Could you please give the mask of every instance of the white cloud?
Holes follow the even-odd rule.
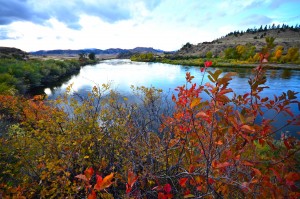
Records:
[[[5,1],[5,12],[1,12],[2,8],[0,4],[0,46],[11,46],[20,48],[27,51],[33,51],[43,49],[65,49],[98,48],[102,49],[113,48],[132,48],[140,46],[158,48],[164,50],[177,50],[187,42],[196,44],[200,42],[213,40],[235,30],[242,30],[256,26],[265,25],[259,23],[272,23],[276,21],[285,21],[294,16],[297,11],[283,12],[282,16],[275,13],[271,7],[274,3],[278,4],[278,1],[262,0],[247,0],[243,1],[235,0],[196,1],[182,0],[110,0],[74,0],[66,1],[56,0],[40,1],[30,0],[26,1],[16,0]],[[280,3],[279,9],[290,4]],[[295,2],[294,0],[290,0],[287,2]]]

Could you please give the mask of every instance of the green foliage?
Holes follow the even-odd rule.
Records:
[[[25,93],[29,89],[30,89],[56,81],[62,77],[71,74],[80,69],[80,65],[77,61],[71,60],[60,61],[54,60],[48,60],[44,61],[40,60],[31,60],[23,61],[25,60],[4,59],[0,59],[0,93],[8,92],[12,90],[17,91],[20,93]]]
[[[299,48],[295,47],[290,47],[292,48],[289,48],[287,53],[286,55],[282,57],[282,61],[285,62],[297,62],[295,61],[299,60]]]
[[[229,48],[231,47],[228,48],[224,50],[225,58],[228,59],[237,59],[239,55],[238,54],[235,48]]]
[[[96,56],[94,52],[91,52],[91,54],[90,52],[88,56],[90,60],[95,60],[96,58]]]
[[[143,53],[141,54],[134,54],[133,57],[132,55],[130,59],[133,61],[139,61],[150,62],[155,61],[155,57],[153,53]]]
[[[192,44],[191,44],[188,42],[182,46],[181,50],[186,50],[192,47]]]
[[[213,55],[211,51],[208,51],[206,54],[206,58],[210,59],[210,57],[211,59]]]

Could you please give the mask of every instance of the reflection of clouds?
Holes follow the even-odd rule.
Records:
[[[201,73],[199,67],[184,67],[177,65],[173,65],[157,63],[132,62],[129,60],[108,60],[99,63],[99,64],[91,66],[86,66],[82,68],[79,75],[73,77],[59,88],[54,89],[54,91],[47,89],[45,91],[48,95],[52,94],[53,97],[65,91],[66,87],[73,83],[73,90],[77,92],[85,90],[89,92],[94,85],[110,84],[112,89],[115,89],[123,93],[127,93],[131,91],[130,87],[131,85],[138,86],[144,86],[148,87],[153,86],[167,91],[170,89],[172,93],[176,87],[185,84],[185,73],[189,72],[196,78],[191,82],[199,84],[201,82],[203,73]],[[275,78],[273,79],[269,77],[272,70],[267,72],[267,80],[266,84],[271,88],[266,89],[262,92],[263,96],[273,96],[274,94],[278,95],[289,90],[300,91],[299,83],[300,71],[293,71],[290,79]],[[239,75],[234,76],[229,85],[237,94],[243,94],[250,91],[250,87],[248,83],[248,79],[251,74],[250,71],[241,69],[236,71]],[[206,72],[203,83],[204,85],[208,80]],[[214,71],[213,67],[208,70]]]
[[[44,90],[45,94],[50,95],[51,95],[52,92],[50,88],[47,88]]]
[[[80,70],[80,74],[74,77],[70,80],[62,85],[61,88],[63,90],[72,83],[73,85],[72,87],[74,91],[82,90],[83,87],[87,88],[91,88],[95,85],[100,85],[110,83],[113,88],[119,90],[125,91],[129,91],[131,85],[140,86],[154,86],[158,88],[164,88],[174,84],[178,84],[178,79],[182,79],[180,74],[182,73],[180,66],[156,63],[155,64],[149,63],[134,63],[128,60],[113,60],[109,62],[105,61],[93,66],[86,66]]]

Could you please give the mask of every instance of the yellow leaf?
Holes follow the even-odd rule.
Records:
[[[94,187],[95,189],[99,191],[100,190],[102,190],[109,187],[113,182],[112,181],[114,174],[115,173],[111,173],[111,174],[107,176],[102,180],[102,177],[101,176],[97,176],[97,182],[95,186]]]
[[[194,98],[191,103],[190,106],[191,109],[200,104],[200,98]]]
[[[184,195],[184,198],[192,198],[196,197],[192,194],[187,194],[189,195]]]

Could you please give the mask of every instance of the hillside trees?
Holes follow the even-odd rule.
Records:
[[[289,48],[287,54],[282,57],[282,61],[285,62],[293,62],[298,60],[299,58],[299,48],[293,47],[291,48]]]
[[[208,58],[209,59],[213,57],[213,53],[210,51],[209,50],[206,54],[206,58]]]

